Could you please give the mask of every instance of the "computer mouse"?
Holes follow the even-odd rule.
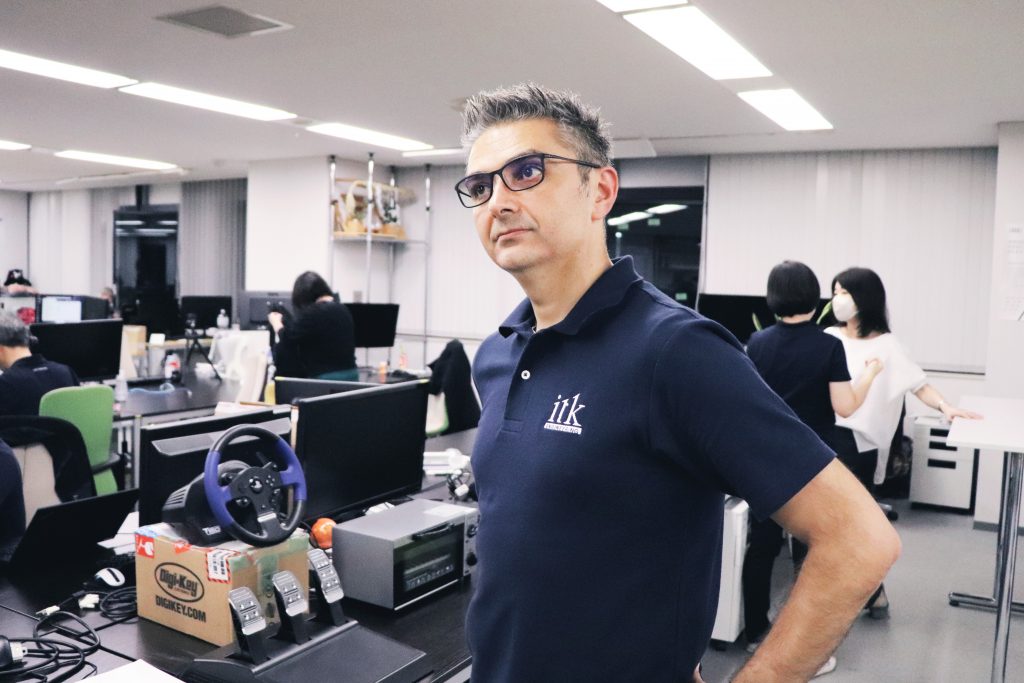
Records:
[[[124,586],[126,582],[126,578],[123,572],[118,569],[111,567],[107,567],[98,571],[93,578],[97,583],[110,588],[118,588]]]

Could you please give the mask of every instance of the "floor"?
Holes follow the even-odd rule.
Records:
[[[903,554],[885,582],[891,606],[891,619],[876,622],[864,615],[856,623],[836,653],[838,664],[836,671],[816,679],[828,683],[977,683],[990,680],[995,624],[995,612],[949,606],[946,595],[951,591],[990,595],[992,589],[995,552],[995,532],[974,530],[972,516],[911,508],[906,501],[897,501],[894,506],[901,514],[896,526],[903,543]],[[736,673],[750,655],[745,652],[742,639],[721,652],[709,650],[703,661],[707,683],[725,683]],[[1024,615],[1014,615],[1011,625],[1006,682],[1024,682]],[[773,605],[782,604],[793,580],[792,565],[784,548],[773,573]],[[1024,596],[1024,572],[1020,538],[1016,576],[1018,601]]]

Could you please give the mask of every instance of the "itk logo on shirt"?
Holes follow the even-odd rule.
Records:
[[[554,403],[552,412],[544,426],[545,429],[582,435],[582,426],[576,415],[587,406],[579,402],[580,394],[578,393],[570,399],[564,399],[560,394]]]

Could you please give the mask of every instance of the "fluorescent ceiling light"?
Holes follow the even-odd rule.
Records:
[[[427,157],[434,156],[457,155],[465,154],[465,150],[462,148],[438,148],[436,149],[432,149],[413,151],[403,152],[403,157]]]
[[[5,50],[0,50],[0,67],[100,88],[116,88],[136,83],[136,80],[118,75]]]
[[[772,76],[771,72],[743,47],[696,7],[688,6],[623,15],[625,19],[712,78],[718,80],[750,78]]]
[[[625,214],[621,216],[615,217],[607,220],[607,224],[611,226],[617,226],[636,221],[652,217],[652,214],[645,212],[639,211]]]
[[[687,0],[598,0],[599,3],[618,13],[645,10],[670,6],[674,6],[687,4]]]
[[[11,141],[4,140],[0,140],[0,150],[14,151],[18,151],[28,149],[31,147],[30,145]]]
[[[794,90],[788,89],[748,91],[738,93],[740,97],[763,114],[788,131],[821,130],[833,129],[832,124],[827,120]]]
[[[646,211],[652,214],[665,214],[687,209],[686,205],[667,203],[648,208]]]
[[[113,165],[152,170],[169,170],[177,167],[173,164],[157,161],[89,152],[76,150],[67,150],[53,153],[58,157]]]
[[[328,123],[309,126],[307,130],[312,132],[397,150],[405,152],[428,150],[433,149],[432,145],[406,138],[340,123]]]
[[[175,87],[151,82],[147,82],[120,88],[120,92],[232,115],[263,121],[274,121],[296,118],[297,115],[283,110]]]
[[[129,226],[139,226],[143,225],[143,220],[116,220],[114,225]]]
[[[178,221],[174,220],[162,220],[158,221],[158,225],[174,226],[178,225]]]

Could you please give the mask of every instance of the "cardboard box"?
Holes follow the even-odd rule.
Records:
[[[308,536],[304,530],[296,530],[289,539],[274,546],[259,548],[234,540],[212,547],[193,546],[179,536],[170,525],[160,523],[141,528],[136,533],[136,564],[138,611],[140,616],[219,646],[234,642],[234,634],[227,596],[230,590],[243,586],[250,587],[260,601],[267,622],[279,622],[271,577],[280,570],[289,570],[295,575],[308,599],[308,567],[307,562]]]

